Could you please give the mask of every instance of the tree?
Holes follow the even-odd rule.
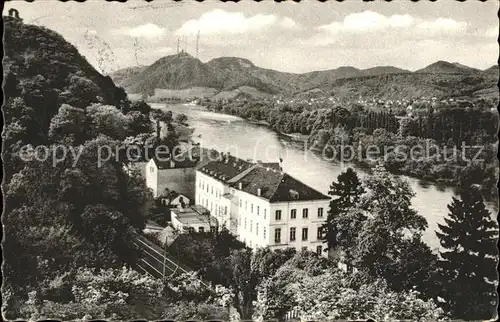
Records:
[[[258,282],[257,274],[252,267],[252,250],[248,249],[234,250],[229,258],[229,262],[231,270],[231,287],[235,295],[234,298],[234,305],[240,315],[240,319],[250,319],[252,316],[252,303],[257,297],[257,293],[256,289]]]
[[[371,318],[377,320],[437,320],[444,317],[443,311],[431,300],[426,301],[422,300],[419,293],[413,290],[400,292],[395,292],[389,288],[383,280],[377,280],[371,283],[364,283],[359,287],[354,286],[346,276],[335,270],[327,270],[323,274],[315,276],[306,276],[299,282],[291,287],[295,293],[297,301],[294,308],[302,319],[319,321],[326,320],[355,320]]]
[[[415,265],[414,260],[418,259],[431,264],[435,258],[428,246],[421,242],[421,235],[427,227],[427,220],[411,208],[411,200],[414,194],[407,182],[400,178],[391,176],[381,165],[374,169],[373,174],[364,180],[364,185],[367,191],[361,198],[357,208],[351,210],[351,213],[362,213],[365,217],[355,232],[351,258],[353,266],[375,279],[380,278],[385,279],[390,287],[396,290],[408,289],[415,287],[421,291],[426,290],[429,281],[420,278],[432,276],[432,265],[427,266]]]
[[[87,134],[88,126],[86,122],[85,110],[73,107],[64,103],[59,109],[58,113],[52,118],[49,128],[49,138],[55,142],[68,144],[69,145],[78,145],[83,143],[88,138]]]
[[[148,112],[148,114],[143,113],[139,111],[131,110],[126,115],[128,119],[129,125],[130,135],[136,135],[142,133],[152,133],[152,125]]]
[[[83,108],[87,106],[92,103],[98,103],[98,97],[101,92],[99,87],[91,80],[85,77],[75,75],[71,75],[69,78],[69,83],[67,87],[67,91],[71,94],[67,95],[68,103],[78,107]]]
[[[439,263],[447,307],[451,310],[453,318],[462,319],[490,319],[495,316],[495,310],[498,300],[496,289],[498,278],[496,267],[498,263],[498,251],[497,247],[498,233],[498,225],[491,219],[491,214],[486,208],[479,190],[473,186],[462,190],[459,199],[453,197],[452,202],[448,207],[449,213],[445,219],[445,224],[438,224],[439,228],[436,234],[443,249],[440,253]]]
[[[326,269],[334,269],[333,263],[325,258],[309,251],[304,251],[294,254],[290,251],[283,251],[282,253],[274,254],[282,259],[289,258],[277,268],[269,271],[269,275],[265,276],[261,274],[258,284],[254,318],[273,319],[283,320],[287,312],[291,310],[296,304],[296,290],[292,287],[308,276],[315,276],[323,274]],[[254,266],[257,273],[261,272],[262,258],[265,263],[265,251],[255,255]]]
[[[187,126],[187,122],[188,118],[185,114],[181,113],[177,114],[176,114],[175,118],[175,122],[179,124]]]
[[[349,252],[349,247],[352,243],[351,237],[354,235],[354,231],[350,231],[350,228],[357,228],[356,221],[352,221],[352,224],[345,222],[345,217],[349,217],[349,220],[353,219],[347,211],[359,202],[360,198],[364,191],[356,172],[352,168],[348,168],[346,171],[341,173],[337,178],[337,182],[332,182],[328,194],[334,198],[330,202],[327,220],[323,227],[326,232],[324,236],[329,250],[333,250],[338,246],[342,246],[345,251]]]
[[[269,247],[257,249],[254,255],[254,266],[259,274],[259,278],[262,279],[274,275],[278,269],[294,256],[295,256],[296,252],[295,248],[289,247],[291,248],[271,250]]]
[[[129,119],[124,115],[121,112],[118,108],[108,105],[94,104],[86,107],[86,113],[88,120],[89,127],[88,131],[92,134],[92,137],[96,137],[100,134],[105,135],[113,139],[122,140],[126,138],[129,133]]]

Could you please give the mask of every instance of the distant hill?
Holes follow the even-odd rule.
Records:
[[[146,66],[136,66],[132,67],[129,67],[117,70],[112,72],[112,77],[115,83],[120,84],[124,87],[127,87],[127,82],[131,80],[133,77],[137,75],[143,71],[148,67]]]
[[[419,72],[417,73],[410,73],[392,74],[358,77],[340,79],[327,86],[322,87],[323,90],[339,98],[346,99],[370,98],[391,99],[396,99],[418,97],[490,97],[491,93],[498,96],[498,90],[496,86],[498,78],[482,75],[482,73],[470,74],[472,73],[425,73]]]
[[[146,91],[151,95],[158,89],[176,90],[197,87],[211,88],[221,94],[214,95],[214,99],[231,98],[238,96],[262,97],[275,94],[296,95],[324,95],[328,93],[345,97],[356,97],[363,96],[401,98],[411,96],[448,96],[463,93],[474,95],[474,93],[491,92],[488,88],[493,86],[492,78],[495,71],[482,71],[457,63],[439,61],[415,72],[391,66],[381,66],[365,69],[346,66],[328,70],[316,71],[301,74],[289,73],[258,67],[247,59],[232,57],[220,57],[204,63],[188,54],[184,53],[164,57],[142,71],[136,70],[128,73],[129,77],[124,77],[124,73],[111,74],[117,83],[125,87],[128,92],[135,93]]]
[[[379,66],[377,67],[369,68],[361,71],[360,75],[361,74],[364,76],[372,76],[390,74],[401,74],[410,73],[410,71],[403,69],[391,66]]]
[[[439,61],[416,71],[416,73],[454,73],[459,74],[468,73],[479,72],[479,70],[457,63],[451,63],[444,61]]]
[[[500,70],[498,65],[494,65],[489,68],[484,70],[483,73],[483,74],[492,75],[498,77]]]

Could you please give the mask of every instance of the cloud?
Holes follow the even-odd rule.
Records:
[[[418,17],[414,17],[407,14],[386,16],[372,11],[362,11],[364,12],[350,14],[344,17],[343,21],[334,21],[330,23],[316,27],[319,32],[304,42],[308,44],[320,46],[326,46],[343,40],[352,43],[368,41],[373,45],[387,40],[400,39],[408,40],[415,39],[422,39],[437,38],[450,35],[464,35],[467,31],[468,26],[467,22],[459,21],[447,18],[439,18],[432,20],[425,20]],[[372,32],[379,32],[375,37]]]
[[[427,32],[438,32],[442,31],[449,32],[465,32],[468,23],[447,18],[439,18],[429,21],[413,17],[407,14],[403,15],[393,15],[388,17],[373,11],[362,11],[364,12],[347,15],[342,22],[335,21],[329,24],[317,27],[318,30],[332,33],[347,32],[356,32],[379,31],[385,29],[408,29],[416,27],[421,30]]]
[[[485,31],[483,36],[490,38],[498,38],[499,34],[499,30],[498,26],[492,26]]]
[[[364,11],[364,12],[347,15],[342,22],[337,22],[335,21],[329,24],[320,26],[317,28],[320,30],[332,33],[336,33],[344,31],[355,32],[359,32],[374,31],[389,28],[398,28],[411,26],[414,20],[415,19],[408,15],[394,15],[387,17],[381,14],[371,11]]]
[[[417,27],[425,32],[437,33],[441,33],[443,32],[447,33],[451,32],[454,33],[458,33],[465,32],[467,28],[467,22],[457,21],[452,19],[446,18],[439,18],[433,21],[423,21],[418,24]]]
[[[203,13],[199,19],[193,19],[186,22],[176,31],[176,35],[191,35],[195,34],[199,31],[204,34],[242,34],[242,33],[258,31],[273,26],[277,26],[284,29],[292,29],[298,27],[297,23],[288,17],[282,18],[272,14],[257,14],[253,16],[247,17],[241,12],[230,12],[220,9],[216,9],[209,12]]]
[[[133,28],[123,28],[116,30],[117,33],[124,34],[136,38],[140,38],[153,39],[158,38],[164,35],[166,31],[166,29],[159,26],[151,23],[147,23]]]
[[[283,17],[279,22],[279,26],[280,26],[285,29],[297,29],[301,27],[292,19],[288,17]]]

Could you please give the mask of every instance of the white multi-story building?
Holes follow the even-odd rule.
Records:
[[[195,202],[207,208],[218,220],[221,225],[225,226],[242,241],[250,247],[254,249],[268,246],[274,249],[292,247],[300,250],[305,248],[326,255],[323,251],[326,245],[322,241],[321,227],[325,222],[330,198],[281,171],[281,166],[277,163],[248,162],[229,155],[225,155],[218,161],[212,161],[196,170],[196,196]]]

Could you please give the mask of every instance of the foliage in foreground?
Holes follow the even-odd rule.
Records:
[[[303,252],[298,254],[277,270],[275,274],[263,280],[258,289],[258,296],[254,317],[260,319],[283,318],[287,312],[294,311],[303,319],[312,320],[357,319],[393,320],[398,319],[421,320],[435,320],[444,318],[444,312],[431,300],[425,300],[420,293],[414,290],[398,292],[391,290],[383,279],[378,279],[370,283],[366,283],[364,278],[358,275],[347,274],[340,270],[332,267],[326,260],[318,258],[314,259],[315,254]]]
[[[29,292],[27,301],[22,304],[20,315],[35,320],[53,318],[64,320],[80,319],[84,317],[91,319],[105,319],[120,320],[133,318],[156,319],[223,319],[227,317],[227,310],[218,304],[217,293],[202,288],[195,276],[185,275],[169,280],[165,286],[161,281],[143,275],[134,270],[123,267],[119,269],[95,270],[87,268],[80,268],[76,274],[63,274],[49,283],[53,296],[57,294],[59,298],[46,299],[35,291]]]

